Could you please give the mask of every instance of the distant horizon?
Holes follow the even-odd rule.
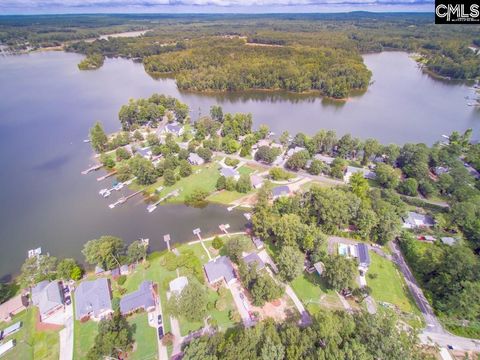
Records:
[[[435,3],[431,0],[299,0],[296,4],[289,0],[143,0],[66,0],[62,1],[54,0],[1,0],[0,5],[0,15],[33,15],[106,14],[183,14],[187,15],[198,14],[296,14],[347,13],[359,11],[377,13],[415,13],[422,12],[433,13]]]

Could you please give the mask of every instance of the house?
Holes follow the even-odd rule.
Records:
[[[180,136],[183,135],[184,131],[184,128],[177,122],[173,122],[168,124],[163,128],[163,132],[167,133],[171,133],[176,136]]]
[[[26,296],[20,294],[16,296],[1,304],[0,305],[0,321],[7,322],[11,321],[13,316],[17,314],[26,309],[28,305],[28,300]]]
[[[199,154],[194,153],[190,153],[188,157],[188,160],[191,165],[200,165],[204,164],[205,160],[198,155]]]
[[[368,250],[368,248],[367,244],[362,243],[358,243],[357,246],[357,251],[359,266],[360,268],[367,269],[370,265],[371,262]]]
[[[442,243],[447,245],[452,246],[456,244],[457,240],[457,239],[450,237],[442,237],[441,239]]]
[[[252,146],[252,149],[256,150],[257,149],[263,146],[270,146],[271,141],[267,139],[260,139],[257,143]]]
[[[144,158],[145,158],[149,160],[152,158],[152,154],[153,155],[150,147],[146,147],[142,148],[137,148],[135,152]]]
[[[111,293],[109,280],[106,278],[99,278],[92,281],[82,281],[75,291],[75,315],[77,320],[88,318],[90,318],[97,321],[113,313],[111,301]]]
[[[351,166],[347,166],[347,168],[344,175],[344,182],[347,183],[349,182],[351,176],[356,173],[362,173],[364,178],[368,179],[372,179],[372,180],[376,178],[376,174],[372,171],[368,169],[355,167]]]
[[[248,267],[254,266],[254,264],[256,265],[256,269],[259,270],[261,270],[265,268],[265,264],[262,260],[257,253],[253,252],[253,253],[248,254],[243,257],[243,260]]]
[[[314,157],[314,159],[319,160],[329,165],[332,164],[335,159],[335,158],[327,156],[320,154],[316,154]]]
[[[304,150],[307,150],[303,147],[296,146],[295,148],[290,148],[287,152],[287,156],[290,157],[294,154]]]
[[[290,188],[286,185],[281,185],[283,186],[278,186],[272,189],[272,193],[273,197],[274,200],[280,197],[284,196],[288,196],[290,193]]]
[[[173,280],[169,283],[170,292],[177,295],[180,294],[188,283],[188,278],[184,276],[180,276]]]
[[[262,187],[264,180],[263,178],[257,175],[254,174],[250,176],[250,180],[253,187],[253,188],[258,189]]]
[[[434,225],[434,221],[432,217],[414,212],[408,212],[406,217],[403,219],[404,223],[403,222],[403,227],[409,229],[425,227],[430,227]]]
[[[258,250],[260,250],[264,248],[264,242],[260,239],[262,238],[254,236],[253,238],[252,236],[252,240],[255,246]]]
[[[439,176],[443,174],[445,174],[449,172],[449,169],[446,167],[438,166],[434,168],[434,171],[435,175]]]
[[[8,351],[14,347],[15,347],[16,343],[16,341],[17,340],[13,339],[7,342],[0,345],[0,357]]]
[[[323,273],[325,268],[324,269],[324,264],[322,262],[318,262],[313,265],[319,276],[322,276]]]
[[[13,334],[18,331],[19,331],[22,326],[22,322],[20,321],[8,327],[1,331],[0,332],[0,340],[2,340],[8,336]]]
[[[143,281],[140,285],[138,290],[128,294],[124,296],[120,299],[120,310],[123,316],[133,312],[141,309],[148,312],[155,309],[155,301],[153,287],[153,283],[150,281]]]
[[[31,295],[33,304],[39,308],[41,321],[44,322],[51,316],[54,315],[57,311],[64,310],[64,301],[62,285],[57,281],[50,281],[44,280],[36,285],[31,291]]]
[[[128,265],[122,265],[120,268],[120,274],[123,275],[128,275],[130,271]]]
[[[229,285],[236,281],[236,276],[231,262],[229,258],[225,256],[221,256],[217,258],[210,261],[204,265],[204,269],[209,283],[213,284],[223,280]]]
[[[232,178],[237,181],[239,179],[240,175],[235,169],[228,167],[222,167],[220,170],[220,174],[226,178]]]

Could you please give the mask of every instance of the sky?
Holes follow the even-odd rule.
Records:
[[[45,14],[68,13],[314,13],[360,11],[388,12],[409,11],[424,11],[429,12],[433,11],[434,5],[433,0],[296,0],[0,0],[0,14]]]

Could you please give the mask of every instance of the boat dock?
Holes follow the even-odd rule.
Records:
[[[109,208],[113,209],[113,208],[124,203],[128,200],[132,198],[140,193],[141,193],[146,189],[141,189],[127,196],[122,197],[116,201],[116,202],[109,205]]]
[[[177,189],[173,191],[161,198],[156,202],[147,206],[147,211],[150,213],[154,211],[160,203],[166,200],[171,197],[175,197],[179,195],[181,191],[181,189]]]
[[[107,178],[116,174],[117,173],[116,169],[115,171],[112,171],[112,172],[105,175],[97,178],[96,180],[98,181],[102,181]]]
[[[98,165],[94,165],[87,169],[83,171],[81,171],[82,176],[83,175],[86,175],[93,171],[99,170],[103,165],[101,164],[96,164]]]

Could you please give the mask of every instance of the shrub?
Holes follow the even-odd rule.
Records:
[[[230,158],[226,157],[224,161],[225,165],[232,167],[234,167],[238,165],[240,161],[237,159]]]
[[[224,244],[221,238],[217,236],[213,239],[212,244],[213,248],[218,250],[218,249],[222,248]]]
[[[117,282],[119,286],[120,284],[120,286],[124,284],[126,282],[127,278],[125,275],[122,275],[118,277]]]

